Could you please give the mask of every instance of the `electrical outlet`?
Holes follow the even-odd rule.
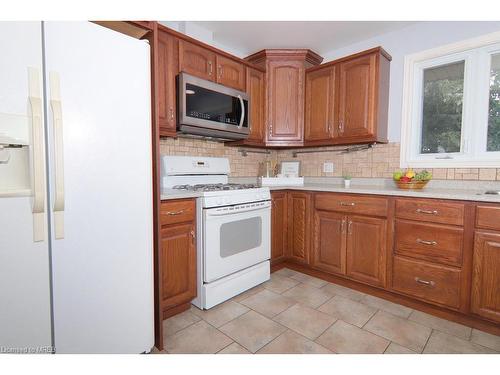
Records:
[[[333,173],[334,171],[334,163],[332,162],[325,162],[323,165],[323,172],[326,173]]]

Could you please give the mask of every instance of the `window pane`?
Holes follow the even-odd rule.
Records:
[[[460,152],[461,148],[462,111],[463,99],[464,73],[465,62],[461,61],[456,63],[425,69],[423,79],[423,102],[422,125],[421,154],[432,153],[447,153]]]
[[[487,147],[487,151],[500,151],[500,53],[492,56],[491,60],[490,81],[489,104],[488,130]]]

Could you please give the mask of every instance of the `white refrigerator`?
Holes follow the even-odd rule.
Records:
[[[135,39],[89,22],[0,22],[0,211],[0,352],[44,352],[53,350],[57,353],[146,353],[154,346],[153,291],[153,224],[150,65],[150,50],[147,42]]]

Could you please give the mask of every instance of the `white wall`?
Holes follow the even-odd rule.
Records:
[[[214,47],[222,50],[233,55],[241,58],[246,57],[246,54],[239,50],[232,48],[226,46],[220,43],[215,40],[214,35],[212,31],[197,24],[189,21],[160,21],[158,22],[170,28],[210,45]]]
[[[338,49],[324,55],[324,62],[328,61],[377,46],[382,46],[392,57],[390,79],[388,139],[393,142],[399,142],[401,133],[401,117],[403,86],[404,55],[410,54],[428,49],[493,32],[500,31],[500,22],[422,22],[397,31],[385,34]]]

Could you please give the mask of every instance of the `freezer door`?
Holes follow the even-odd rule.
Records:
[[[49,255],[47,237],[47,223],[45,197],[45,159],[43,142],[43,108],[41,104],[42,88],[42,35],[40,22],[0,22],[0,49],[2,53],[0,60],[0,134],[28,143],[28,147],[4,149],[10,156],[0,163],[0,352],[50,352],[51,339]],[[34,171],[32,166],[37,164],[37,205],[33,196]],[[38,119],[34,125],[32,103],[42,110]],[[33,144],[33,129],[38,133],[37,144]],[[30,94],[35,99],[31,104],[29,98]]]
[[[51,237],[53,272],[53,294],[55,346],[57,353],[138,353],[151,350],[153,343],[153,228],[150,75],[149,44],[88,22],[44,22],[46,70],[49,155]]]

